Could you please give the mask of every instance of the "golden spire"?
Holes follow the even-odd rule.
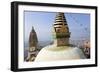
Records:
[[[53,32],[57,34],[55,35],[57,39],[58,36],[59,38],[59,36],[63,38],[64,37],[65,37],[69,38],[70,36],[69,28],[67,22],[65,18],[64,13],[58,12],[60,13],[57,13],[54,24],[54,31],[56,32]]]
[[[58,24],[67,25],[66,23],[67,23],[65,18],[64,13],[59,12],[59,13],[56,14],[55,22],[54,25],[60,25]]]

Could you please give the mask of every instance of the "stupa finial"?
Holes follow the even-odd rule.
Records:
[[[54,29],[53,36],[55,40],[54,39],[54,43],[58,46],[65,46],[69,44],[69,40],[70,36],[69,28],[64,14],[63,12],[58,12],[56,15],[55,22],[54,23],[54,27],[53,25]]]

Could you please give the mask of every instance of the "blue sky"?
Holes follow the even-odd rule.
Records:
[[[24,11],[24,32],[25,36],[24,34],[25,41],[28,41],[30,31],[31,31],[33,25],[34,27],[34,28],[37,34],[39,42],[40,41],[51,41],[53,40],[52,35],[52,28],[54,27],[52,27],[55,20],[56,13],[54,12],[55,13],[51,12],[36,12],[28,11]],[[70,33],[71,31],[71,35],[70,39],[73,40],[84,40],[89,39],[90,35],[90,16],[89,14],[75,13],[67,13],[66,11],[65,16],[69,27]]]

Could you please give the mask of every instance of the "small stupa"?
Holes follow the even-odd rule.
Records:
[[[34,60],[36,56],[37,48],[38,42],[37,35],[34,29],[34,28],[33,26],[29,36],[29,43],[28,56],[26,60],[27,61],[34,61]]]
[[[81,59],[85,59],[86,58],[82,51],[82,50],[77,47],[70,46],[69,41],[69,40],[71,33],[69,32],[69,28],[66,20],[65,17],[64,13],[60,12],[58,12],[56,16],[55,21],[53,27],[53,33],[54,43],[51,45],[49,45],[41,49],[37,56],[35,60],[35,62],[48,61],[53,61],[62,60],[66,60]]]

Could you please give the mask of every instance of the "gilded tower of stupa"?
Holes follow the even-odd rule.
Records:
[[[69,43],[70,34],[68,25],[64,15],[65,14],[60,12],[56,14],[55,23],[54,21],[53,30],[54,44],[56,44],[58,46],[67,46]]]
[[[36,33],[33,27],[32,28],[32,29],[29,36],[29,47],[28,54],[27,61],[34,61],[35,57],[36,57],[36,53],[37,49],[38,41]]]

